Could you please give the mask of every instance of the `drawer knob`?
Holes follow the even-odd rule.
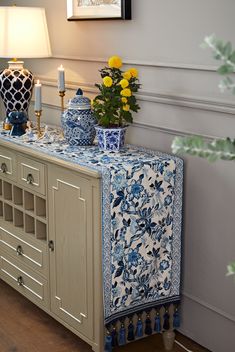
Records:
[[[54,243],[51,239],[48,243],[49,250],[52,252],[54,251]]]
[[[24,253],[23,252],[22,248],[19,244],[16,249],[16,252],[18,256],[20,256]]]
[[[24,284],[22,276],[19,276],[17,279],[17,281],[19,286],[23,286]]]
[[[30,174],[28,174],[26,180],[27,180],[27,184],[33,184],[34,180],[33,176],[30,172]]]
[[[7,167],[6,163],[2,163],[1,166],[0,171],[3,173],[7,173]]]

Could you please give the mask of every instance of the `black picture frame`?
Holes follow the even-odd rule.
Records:
[[[104,0],[67,0],[67,21],[102,20],[131,20],[131,0],[120,0],[120,7],[117,9],[115,9],[115,14],[112,15],[112,9],[108,10],[107,6],[114,6],[113,4],[109,4]],[[101,2],[103,1],[103,4],[93,5],[92,6],[92,1],[97,2],[95,1]],[[91,1],[91,4],[86,5],[86,1]],[[84,5],[79,5],[79,2],[81,2],[84,1]],[[104,7],[99,9],[97,6],[99,6],[101,5]],[[79,13],[79,7],[81,7],[81,11]],[[102,10],[104,10],[103,16],[102,14]],[[92,14],[92,10],[95,12]],[[87,14],[89,11],[89,15]],[[105,8],[106,5],[106,10]],[[83,9],[83,14],[82,12]]]

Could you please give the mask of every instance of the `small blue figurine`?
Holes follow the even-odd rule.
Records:
[[[25,112],[21,111],[13,111],[8,114],[9,120],[12,126],[10,133],[11,136],[20,136],[24,134],[25,134],[25,124],[27,121],[27,115]]]

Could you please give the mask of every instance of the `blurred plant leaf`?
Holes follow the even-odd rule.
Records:
[[[228,276],[235,275],[235,262],[230,263],[227,267],[227,274],[226,275]]]

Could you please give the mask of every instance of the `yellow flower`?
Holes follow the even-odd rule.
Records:
[[[138,76],[138,70],[134,68],[130,68],[128,71],[130,72],[131,76],[137,78]]]
[[[125,79],[130,80],[132,76],[130,72],[128,71],[127,71],[122,74]]]
[[[123,106],[123,110],[125,111],[129,111],[130,109],[130,105],[127,104]]]
[[[122,79],[119,83],[121,86],[123,90],[125,88],[128,87],[129,83],[127,79]]]
[[[111,68],[115,68],[119,69],[122,65],[122,61],[120,57],[117,56],[113,56],[109,58],[108,63],[109,67]]]
[[[126,97],[122,97],[121,100],[122,102],[126,104],[128,100],[127,99]]]
[[[132,94],[131,90],[128,88],[123,89],[120,93],[122,96],[126,97],[130,97]]]
[[[111,87],[113,83],[113,81],[111,77],[107,76],[106,75],[103,79],[103,84],[107,87]]]

